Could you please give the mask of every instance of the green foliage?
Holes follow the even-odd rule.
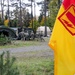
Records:
[[[10,38],[5,36],[2,34],[0,36],[0,45],[2,45],[6,44],[11,43],[11,39]]]
[[[32,21],[34,22],[34,24],[33,28],[35,33],[36,33],[36,29],[39,27],[39,24],[37,20]]]
[[[18,25],[18,21],[15,17],[15,19],[9,21],[10,28],[11,27],[17,27]]]
[[[5,20],[9,19],[8,18],[6,14],[5,16]]]
[[[24,27],[28,27],[30,23],[30,18],[29,20],[25,19],[27,20],[24,20]]]
[[[38,19],[39,24],[42,20],[43,16],[43,14],[40,14],[39,18]]]
[[[18,23],[17,19],[14,19],[11,24],[12,24],[12,27],[17,27],[17,21]]]
[[[10,59],[10,55],[8,51],[7,52],[6,57],[4,57],[5,52],[3,52],[0,56],[0,75],[19,75],[19,73],[18,69],[16,65],[14,65],[14,63],[16,59],[13,57]]]
[[[50,24],[50,28],[51,26],[53,28],[57,14],[59,9],[58,6],[58,0],[52,0],[53,1],[50,1],[49,8],[50,14],[49,19],[50,23],[49,21]]]
[[[24,27],[29,27],[31,19],[31,16],[28,11],[27,13],[24,17],[23,23],[24,25]]]

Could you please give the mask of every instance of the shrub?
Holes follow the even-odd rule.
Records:
[[[8,37],[2,34],[0,36],[0,45],[2,45],[6,44],[11,43],[11,39]]]
[[[10,56],[8,50],[7,53],[5,57],[4,56],[5,53],[3,52],[0,56],[0,75],[19,75],[19,72],[17,67],[14,63],[16,59],[13,57],[10,59]]]

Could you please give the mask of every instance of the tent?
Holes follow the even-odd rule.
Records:
[[[45,33],[45,26],[42,26],[38,27],[36,31],[38,32],[36,33],[41,33],[41,31],[44,37]],[[46,25],[47,31],[47,36],[50,36],[51,32],[50,28],[47,26]]]

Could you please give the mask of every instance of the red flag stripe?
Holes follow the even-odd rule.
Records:
[[[64,0],[63,3],[65,10],[72,4],[75,5],[75,0]]]

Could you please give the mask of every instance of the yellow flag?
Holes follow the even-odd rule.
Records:
[[[55,62],[54,67],[54,75],[75,75],[75,0],[65,0],[63,1],[57,16],[56,19],[52,33],[52,34],[49,41],[49,45],[54,51],[54,64]]]

